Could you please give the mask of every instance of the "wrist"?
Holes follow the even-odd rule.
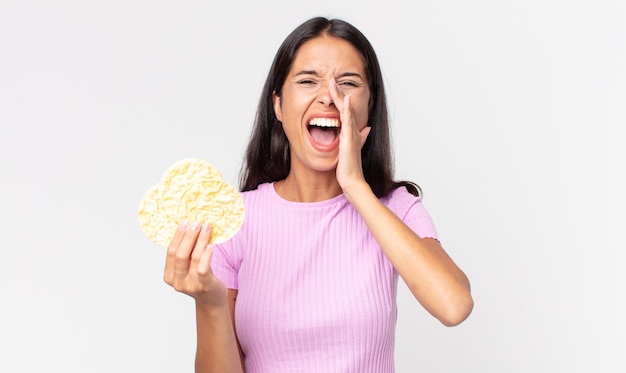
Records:
[[[228,304],[226,298],[224,298],[223,302],[214,301],[210,302],[204,302],[197,300],[195,302],[196,313],[199,315],[203,315],[209,317],[214,317],[223,314],[224,312],[228,312]]]
[[[374,195],[372,190],[368,183],[364,180],[354,183],[347,187],[342,190],[344,194],[350,203],[354,205],[360,201],[364,200],[365,197],[372,196]]]
[[[200,296],[194,297],[196,308],[199,311],[207,313],[211,313],[217,311],[228,308],[228,292],[223,292],[225,293],[217,295],[213,294],[211,296],[201,297]]]

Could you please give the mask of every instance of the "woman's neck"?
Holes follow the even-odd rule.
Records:
[[[341,194],[342,190],[336,179],[334,170],[324,173],[305,173],[305,174],[290,172],[288,176],[283,180],[276,182],[274,186],[276,191],[279,196],[286,200],[294,202],[317,202],[327,200],[335,197]]]

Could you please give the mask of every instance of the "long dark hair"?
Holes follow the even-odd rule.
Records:
[[[393,181],[393,161],[390,143],[390,130],[386,98],[380,66],[373,48],[365,36],[351,24],[341,20],[316,17],[305,22],[292,31],[283,42],[277,52],[264,85],[257,109],[255,122],[245,155],[245,159],[240,174],[240,190],[244,191],[256,189],[260,184],[285,179],[290,171],[290,152],[288,140],[278,120],[275,115],[272,98],[273,93],[280,97],[282,93],[282,88],[299,47],[310,40],[324,34],[346,40],[362,53],[368,82],[370,86],[369,119],[370,133],[361,151],[364,176],[376,196],[381,198],[400,186],[404,186],[413,194],[419,197],[422,193],[420,187],[411,181]]]

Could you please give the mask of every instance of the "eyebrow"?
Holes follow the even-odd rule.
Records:
[[[294,76],[305,75],[314,75],[320,77],[320,75],[317,71],[313,70],[303,70],[295,74],[294,75]]]
[[[317,71],[313,70],[303,70],[293,75],[295,76],[306,75],[314,75],[318,77],[322,77],[321,76]],[[364,80],[362,76],[359,74],[355,72],[345,72],[334,78],[351,77],[357,77],[361,79],[362,80]]]

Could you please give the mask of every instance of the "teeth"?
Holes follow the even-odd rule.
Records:
[[[340,127],[338,119],[328,118],[315,118],[310,121],[309,125],[312,125],[322,127],[336,127],[336,128]]]

